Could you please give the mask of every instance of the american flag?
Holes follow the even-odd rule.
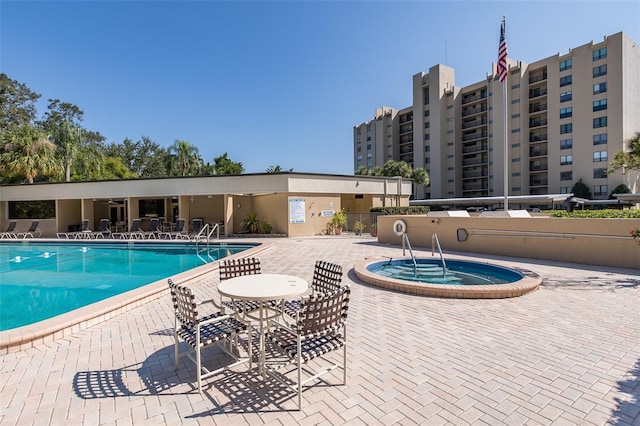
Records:
[[[498,75],[500,83],[506,79],[507,75],[507,45],[505,35],[506,30],[505,25],[505,20],[503,19],[501,26],[500,34],[500,38],[498,52],[498,58],[496,71]]]

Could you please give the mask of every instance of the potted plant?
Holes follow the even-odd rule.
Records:
[[[273,228],[271,224],[265,220],[264,220],[260,222],[260,229],[261,233],[268,234],[269,234],[272,232]]]
[[[354,223],[354,230],[357,236],[358,235],[362,235],[363,230],[365,229],[365,225],[360,221],[359,220]]]
[[[242,221],[241,226],[245,228],[249,233],[255,234],[259,233],[260,229],[260,220],[258,217],[257,213],[252,212],[248,213],[246,218]]]
[[[342,231],[342,229],[347,223],[347,218],[345,212],[341,210],[339,211],[334,213],[334,215],[331,220],[331,224],[333,228],[335,235],[341,235]]]
[[[372,223],[370,226],[370,235],[373,237],[377,237],[377,223]]]
[[[640,246],[640,228],[635,228],[630,231],[630,235]]]

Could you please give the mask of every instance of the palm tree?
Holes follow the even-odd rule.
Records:
[[[197,147],[185,141],[176,140],[173,145],[169,148],[171,168],[174,171],[180,176],[196,175],[200,173],[203,162]]]
[[[74,125],[69,122],[65,122],[56,127],[53,133],[53,137],[60,153],[65,171],[65,181],[69,182],[71,179],[71,170],[74,159],[76,158],[79,152],[82,139],[82,131],[80,127]]]
[[[55,156],[55,145],[49,141],[46,134],[31,125],[26,124],[13,127],[2,134],[2,144],[3,152],[0,158],[0,162],[5,166],[7,170],[15,174],[25,176],[27,183],[33,183],[34,179],[39,175],[50,175],[55,174],[60,170],[60,166]]]
[[[289,169],[290,170],[285,170],[279,165],[274,165],[276,166],[271,165],[266,169],[266,173],[270,173],[269,174],[273,173],[292,172],[293,172],[293,168]]]

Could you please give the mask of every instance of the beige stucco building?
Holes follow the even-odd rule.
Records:
[[[354,126],[354,168],[381,166],[388,160],[406,161],[415,168],[426,168],[432,185],[415,189],[415,198],[438,198],[503,196],[506,185],[510,195],[536,195],[554,193],[569,193],[579,178],[590,188],[594,199],[606,199],[616,186],[623,183],[636,193],[640,192],[640,177],[637,172],[604,174],[615,153],[623,149],[623,142],[640,130],[640,46],[623,33],[616,33],[599,42],[592,42],[529,64],[509,58],[509,73],[504,85],[492,74],[487,74],[483,80],[465,87],[456,87],[454,69],[440,64],[413,76],[413,104],[401,109],[386,107],[376,109],[374,119]],[[505,174],[505,145],[507,170]],[[505,144],[505,118],[507,140]]]
[[[178,218],[185,218],[188,227],[193,218],[200,218],[206,223],[219,225],[223,235],[243,232],[242,223],[249,213],[256,213],[260,219],[271,223],[274,234],[283,234],[292,237],[323,234],[334,211],[344,210],[348,212],[368,214],[371,207],[382,206],[408,205],[412,185],[410,181],[394,178],[296,173],[266,173],[231,176],[189,177],[83,182],[45,183],[0,186],[0,230],[5,231],[10,220],[18,221],[18,230],[26,230],[33,219],[40,219],[40,229],[43,237],[55,237],[57,233],[75,229],[85,219],[89,219],[89,229],[96,229],[101,219],[106,218],[113,225],[131,226],[133,219],[141,218],[144,229],[152,217],[159,217],[162,222],[174,222]],[[53,217],[15,218],[16,203],[48,200],[53,206]]]

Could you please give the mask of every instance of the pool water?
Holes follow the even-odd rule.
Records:
[[[479,285],[512,283],[522,279],[524,275],[514,270],[498,266],[469,261],[445,260],[447,270],[443,272],[442,262],[438,259],[430,259],[418,258],[415,268],[412,259],[401,259],[377,262],[367,266],[367,270],[382,276],[406,281],[448,285]]]
[[[47,319],[171,276],[253,247],[249,244],[211,244],[209,248],[197,247],[193,244],[155,243],[25,243],[0,243],[0,331],[6,330]]]

